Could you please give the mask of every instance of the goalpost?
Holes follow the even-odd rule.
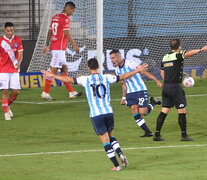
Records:
[[[73,48],[68,42],[68,48],[66,54],[69,72],[69,76],[83,75],[88,74],[87,65],[87,60],[93,57],[97,57],[100,65],[100,72],[107,73],[114,73],[114,68],[110,60],[109,52],[113,49],[119,49],[123,57],[128,61],[136,61],[139,63],[148,63],[150,72],[160,78],[159,73],[160,63],[163,56],[170,51],[169,41],[173,38],[177,38],[181,39],[183,49],[187,50],[201,47],[207,44],[206,39],[207,32],[206,28],[207,16],[207,1],[203,0],[116,0],[72,0],[76,5],[76,11],[71,18],[71,34],[81,51],[79,54],[74,52]],[[48,69],[51,55],[49,54],[42,56],[42,50],[45,44],[47,33],[52,16],[63,9],[64,5],[67,0],[47,0],[46,7],[34,53],[27,72],[36,72],[42,69]],[[186,60],[184,72],[188,75],[199,76],[207,78],[207,53],[199,53],[199,54]]]

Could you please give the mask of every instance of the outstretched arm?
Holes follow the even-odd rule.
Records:
[[[54,74],[50,71],[43,70],[40,72],[44,73],[42,74],[48,77],[54,77],[54,78],[67,83],[74,83],[74,82],[73,78],[66,76],[62,76]]]
[[[121,75],[119,75],[120,79],[120,80],[124,80],[129,78],[138,73],[139,72],[145,71],[147,69],[148,65],[149,64],[144,63],[146,64],[141,64],[143,65],[139,66],[134,70],[130,72],[125,73]]]
[[[150,79],[154,80],[157,84],[158,87],[162,87],[163,84],[153,75],[150,73],[146,71],[142,71],[141,74],[142,74],[149,78]]]
[[[205,46],[200,49],[195,49],[187,51],[184,55],[184,58],[187,58],[195,55],[199,53],[199,52],[206,51],[207,51],[207,46]]]

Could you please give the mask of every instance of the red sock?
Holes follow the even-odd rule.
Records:
[[[1,102],[2,102],[2,106],[4,111],[4,113],[8,113],[8,99],[2,99]]]
[[[44,92],[49,94],[50,88],[51,88],[52,80],[54,79],[49,78],[51,79],[47,78],[46,77],[45,82]]]
[[[73,92],[74,91],[71,84],[70,83],[66,83],[64,82],[65,87],[67,88],[68,92]],[[68,74],[66,73],[61,73],[61,76],[68,76]]]
[[[10,94],[10,96],[8,100],[8,106],[10,106],[10,104],[11,104],[16,100],[17,96],[12,96],[12,94]]]

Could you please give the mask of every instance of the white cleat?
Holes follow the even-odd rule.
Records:
[[[72,91],[74,92],[69,92],[69,98],[74,98],[78,97],[82,95],[82,92],[78,93],[77,91]]]
[[[46,93],[43,91],[41,95],[41,98],[45,100],[55,100],[49,95],[51,94]]]
[[[13,113],[10,108],[10,106],[8,106],[8,112],[11,118],[13,117]]]
[[[11,120],[11,118],[9,112],[5,113],[5,120]]]
[[[120,158],[123,168],[126,168],[128,166],[128,162],[126,156],[125,156],[122,154],[121,153]]]

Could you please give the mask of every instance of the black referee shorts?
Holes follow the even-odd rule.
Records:
[[[177,108],[175,109],[180,109],[186,107],[187,105],[185,94],[185,93],[180,83],[165,83],[162,90],[162,107],[170,108],[174,106]]]

